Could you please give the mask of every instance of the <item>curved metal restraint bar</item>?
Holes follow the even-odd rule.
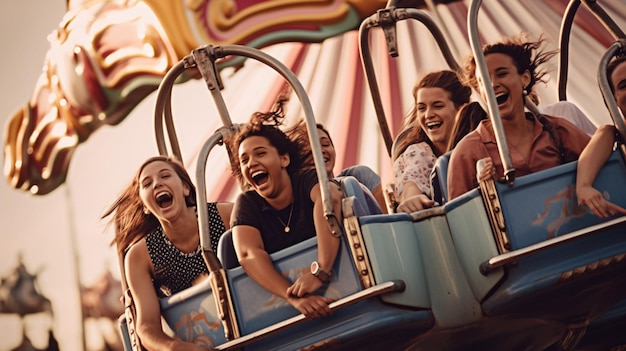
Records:
[[[379,124],[388,153],[391,156],[393,141],[388,125],[384,110],[383,105],[369,48],[369,30],[373,27],[382,27],[385,36],[389,54],[393,57],[398,57],[396,31],[396,23],[401,20],[411,18],[423,23],[433,36],[450,68],[458,72],[460,71],[460,67],[454,57],[447,43],[443,34],[429,15],[424,11],[416,9],[406,8],[397,8],[393,7],[394,0],[390,2],[387,8],[379,10],[374,14],[362,21],[359,30],[359,38],[360,42],[359,47],[363,66],[369,86]]]
[[[622,38],[612,44],[601,58],[597,75],[599,85],[602,95],[611,117],[617,130],[620,134],[622,140],[626,140],[626,131],[625,116],[619,108],[612,92],[610,86],[606,72],[606,68],[611,58],[619,54],[626,54],[626,38]]]
[[[262,329],[242,337],[236,340],[230,341],[215,347],[215,350],[235,350],[275,334],[287,328],[293,327],[309,320],[302,314],[300,314],[284,321]],[[328,305],[333,312],[370,298],[387,293],[394,292],[402,292],[405,288],[404,282],[400,280],[395,280],[382,283],[358,292],[334,302]]]
[[[211,283],[224,325],[226,339],[230,340],[239,336],[232,304],[228,302],[230,294],[225,272],[215,254],[211,249],[209,221],[206,205],[205,169],[209,153],[215,145],[223,143],[224,137],[235,131],[220,91],[222,87],[215,61],[230,55],[248,57],[268,65],[284,77],[293,88],[303,107],[308,132],[321,189],[324,208],[324,214],[333,235],[340,236],[342,232],[337,218],[334,213],[328,180],[324,165],[312,107],[304,89],[295,75],[278,60],[257,49],[238,45],[215,47],[210,45],[196,49],[169,70],[159,87],[155,112],[155,131],[159,153],[163,155],[168,154],[163,127],[164,119],[173,154],[182,160],[171,112],[171,91],[176,79],[187,69],[196,68],[200,72],[212,94],[225,127],[219,130],[204,143],[198,160],[196,174],[198,181],[197,189],[198,215],[203,256],[211,274]]]
[[[571,30],[576,13],[581,3],[594,15],[613,37],[614,39],[625,38],[626,36],[619,27],[597,2],[596,0],[571,0],[567,7],[562,20],[559,39],[559,44],[560,52],[558,66],[558,94],[560,102],[567,100],[566,91],[568,72],[569,45]]]
[[[522,258],[530,256],[541,252],[547,249],[559,246],[570,242],[574,240],[583,238],[591,234],[595,234],[601,231],[626,223],[626,217],[621,217],[588,227],[544,241],[513,251],[500,255],[494,257],[482,263],[479,268],[480,272],[484,275],[486,275],[495,269],[504,265],[513,263]]]
[[[332,201],[328,179],[325,169],[315,121],[311,104],[306,92],[297,78],[284,64],[267,54],[257,49],[240,45],[231,45],[215,47],[208,45],[195,50],[176,65],[166,75],[159,88],[157,106],[155,114],[155,130],[159,152],[167,155],[163,130],[163,117],[165,120],[174,155],[180,156],[176,135],[170,113],[162,113],[168,105],[161,99],[171,99],[171,89],[176,78],[187,68],[197,67],[205,79],[216,101],[220,115],[225,125],[232,126],[226,107],[218,88],[222,84],[218,81],[219,76],[215,67],[215,61],[230,55],[252,58],[272,68],[284,77],[293,88],[301,103],[304,111],[308,134],[311,141],[311,145],[318,178],[320,182],[325,216],[332,233],[337,236],[341,236],[341,229],[338,220],[333,211]]]
[[[491,122],[492,122],[498,148],[504,170],[504,176],[507,183],[510,187],[514,184],[515,176],[515,170],[513,166],[500,115],[491,80],[489,76],[485,58],[483,54],[478,32],[477,25],[478,13],[482,0],[472,0],[468,13],[468,31],[471,49],[476,62],[477,73],[481,78],[480,83],[487,97],[487,105]]]
[[[157,92],[157,99],[155,109],[155,134],[157,146],[160,155],[167,155],[169,154],[167,149],[163,127],[163,120],[165,119],[166,126],[168,133],[168,137],[173,154],[182,162],[182,157],[171,113],[171,94],[172,88],[176,80],[187,68],[184,60],[181,60],[168,71],[159,85]]]
[[[216,253],[212,251],[210,235],[211,228],[210,227],[207,208],[205,176],[206,166],[209,154],[216,145],[223,143],[224,138],[234,132],[234,128],[225,126],[212,135],[203,145],[200,151],[196,168],[196,175],[197,183],[196,192],[200,238],[203,257],[210,273],[210,281],[215,300],[224,328],[224,332],[226,340],[232,340],[239,337],[240,333],[234,308],[231,298],[230,288],[225,270],[217,257]]]

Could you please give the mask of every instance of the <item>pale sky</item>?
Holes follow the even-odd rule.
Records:
[[[39,273],[39,285],[43,293],[52,300],[54,312],[54,331],[63,351],[81,350],[79,303],[72,246],[72,232],[77,237],[76,245],[81,253],[77,257],[83,284],[89,285],[110,266],[116,275],[117,266],[114,254],[108,246],[109,237],[104,232],[104,228],[98,218],[106,202],[113,200],[115,193],[109,192],[113,188],[121,189],[120,179],[107,179],[102,175],[115,169],[118,174],[129,174],[134,168],[125,165],[129,157],[120,157],[123,153],[120,147],[106,147],[106,139],[121,138],[126,136],[113,134],[106,135],[106,130],[103,135],[95,136],[90,146],[92,150],[77,150],[71,164],[68,184],[45,196],[37,197],[10,187],[3,177],[0,181],[0,221],[2,241],[0,248],[0,274],[5,275],[18,263],[18,253],[22,253],[24,262],[28,270]],[[57,26],[65,12],[65,0],[3,0],[0,6],[0,33],[2,48],[0,111],[3,132],[9,117],[29,100],[43,65],[45,54],[49,47],[47,37]],[[21,327],[16,317],[0,315],[0,349],[4,350],[17,346],[21,340]],[[30,327],[27,332],[35,346],[44,347],[47,343],[46,333],[50,322],[39,318],[29,318],[26,325]]]

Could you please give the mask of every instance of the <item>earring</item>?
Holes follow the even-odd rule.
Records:
[[[149,215],[150,213],[150,212],[145,206],[143,210],[144,214]]]
[[[523,89],[523,92],[522,92],[524,96],[527,96],[528,95],[528,91],[525,89],[527,88]]]

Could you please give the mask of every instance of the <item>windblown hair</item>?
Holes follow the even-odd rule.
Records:
[[[152,214],[144,214],[144,205],[140,198],[139,191],[140,182],[139,178],[144,168],[148,165],[154,162],[161,161],[170,165],[185,185],[189,187],[190,191],[189,195],[185,197],[185,202],[188,207],[192,207],[196,205],[196,189],[188,173],[180,162],[176,159],[165,156],[156,156],[148,159],[141,165],[130,183],[123,191],[116,201],[111,205],[101,217],[103,219],[113,214],[109,224],[115,225],[115,237],[111,243],[116,245],[119,254],[123,254],[130,246],[143,238],[148,234],[157,228],[160,224],[157,218]]]
[[[306,123],[304,119],[300,119],[295,126],[285,131],[290,139],[299,145],[299,147],[302,151],[303,156],[302,165],[303,170],[308,169],[315,168],[315,165],[312,150],[311,144],[309,139],[308,134]],[[315,123],[318,130],[326,133],[331,144],[331,145],[335,146],[327,129],[320,123]]]
[[[286,167],[290,177],[303,171],[304,154],[302,149],[302,141],[294,141],[281,128],[285,120],[284,105],[289,99],[284,95],[279,97],[271,112],[255,112],[247,124],[243,125],[239,132],[228,142],[233,156],[231,162],[231,170],[232,174],[240,183],[245,189],[246,185],[242,175],[238,151],[239,147],[244,140],[250,137],[255,136],[265,137],[273,147],[275,147],[280,155],[288,154],[290,158],[290,164]],[[308,143],[308,140],[303,142]]]
[[[398,141],[398,145],[394,150],[392,157],[394,161],[404,152],[409,145],[425,141],[429,144],[434,153],[436,151],[431,141],[420,126],[417,120],[418,111],[417,100],[417,94],[420,89],[425,88],[441,88],[449,93],[449,97],[456,109],[469,102],[472,93],[471,88],[463,83],[458,74],[450,70],[442,70],[429,73],[422,78],[414,87],[412,93],[414,101],[414,105],[406,118],[403,130],[411,128],[403,138]]]
[[[521,74],[527,71],[530,73],[530,82],[525,89],[533,103],[538,104],[539,100],[534,88],[537,82],[548,82],[544,78],[548,71],[539,67],[547,62],[557,54],[558,50],[545,51],[542,47],[546,41],[542,35],[537,41],[530,41],[528,33],[522,33],[519,35],[509,37],[498,43],[485,45],[483,47],[483,54],[486,56],[490,54],[497,53],[503,54],[512,58],[513,62],[517,69],[517,73]],[[466,78],[466,83],[478,90],[478,81],[476,69],[476,62],[474,56],[469,56],[464,65],[464,70]],[[552,124],[542,115],[534,116],[543,124],[543,128],[547,131],[555,144],[561,151],[561,156],[563,159],[563,145],[559,135]]]
[[[499,53],[504,54],[512,58],[519,75],[528,70],[530,74],[530,82],[525,88],[530,95],[532,93],[534,103],[538,105],[538,100],[534,91],[534,87],[537,82],[547,82],[544,78],[548,71],[539,67],[547,62],[558,53],[558,50],[545,51],[542,47],[546,41],[541,35],[537,41],[531,41],[527,33],[521,33],[520,35],[509,37],[498,43],[484,45],[482,51],[485,56],[495,53]],[[469,56],[466,60],[464,66],[464,70],[466,77],[466,83],[475,89],[479,91],[475,57]]]
[[[462,138],[476,128],[480,122],[488,117],[487,113],[480,104],[479,102],[473,101],[463,106],[458,110],[448,144],[447,151],[451,151]]]

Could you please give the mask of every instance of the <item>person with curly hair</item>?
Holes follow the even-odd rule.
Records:
[[[331,314],[329,304],[334,300],[314,293],[333,277],[332,270],[339,246],[339,233],[332,233],[325,216],[319,181],[315,169],[302,166],[305,158],[301,144],[293,140],[280,128],[284,119],[282,104],[287,100],[281,97],[272,113],[255,113],[250,120],[229,142],[235,159],[232,164],[233,175],[237,177],[247,190],[241,193],[236,200],[231,222],[234,246],[239,262],[250,278],[276,296],[284,299],[309,319]],[[276,270],[269,254],[316,236],[318,252],[317,260],[311,263],[311,270],[307,270],[292,283],[282,274]],[[333,182],[329,181],[334,213],[341,223],[341,204],[342,190]]]

